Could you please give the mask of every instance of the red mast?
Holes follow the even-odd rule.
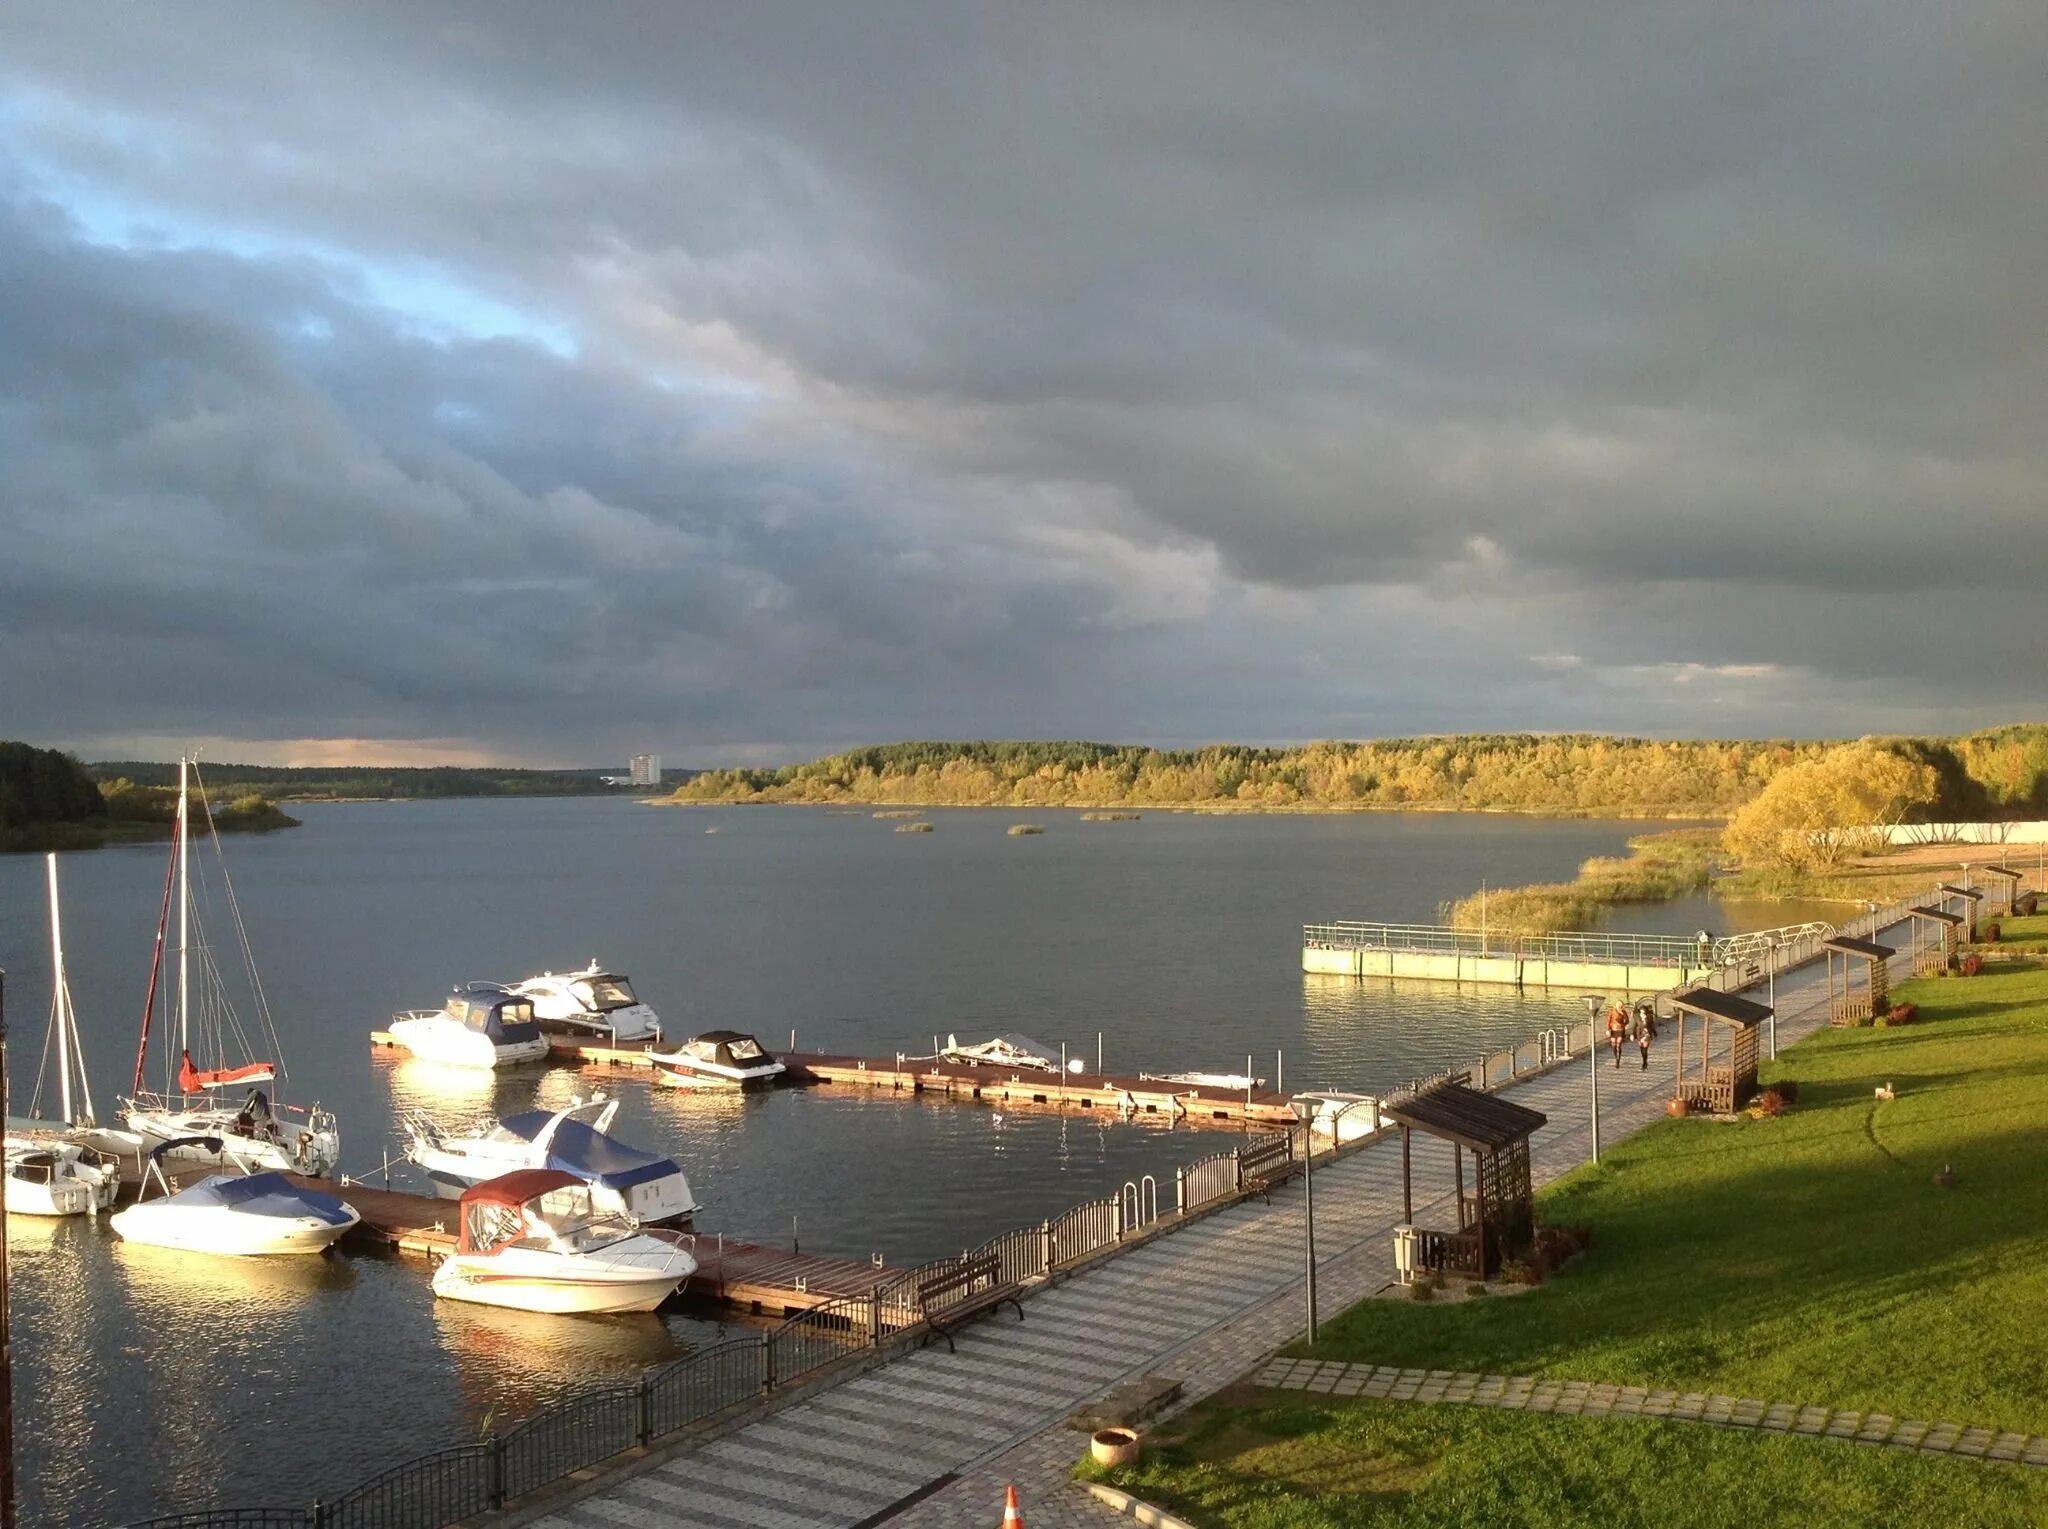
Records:
[[[165,881],[135,1065],[132,1092],[143,1092],[146,1058],[156,995],[161,974],[168,919],[180,848],[178,840],[174,835]]]

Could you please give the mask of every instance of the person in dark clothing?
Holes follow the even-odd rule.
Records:
[[[1648,1070],[1651,1047],[1656,1037],[1655,1007],[1649,1000],[1643,1000],[1636,1005],[1632,1025],[1632,1034],[1640,1053],[1642,1070]]]

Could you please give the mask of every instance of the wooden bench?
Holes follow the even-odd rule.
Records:
[[[1299,1163],[1294,1159],[1290,1134],[1278,1134],[1252,1142],[1239,1151],[1240,1183],[1245,1190],[1258,1192],[1270,1203],[1270,1190],[1299,1171]]]
[[[950,1269],[919,1281],[914,1288],[921,1318],[928,1330],[922,1342],[927,1343],[934,1332],[946,1339],[950,1351],[956,1351],[952,1330],[981,1314],[995,1309],[1006,1302],[1016,1309],[1020,1323],[1025,1315],[1017,1298],[1017,1284],[1003,1280],[1000,1261],[994,1254],[967,1257]]]

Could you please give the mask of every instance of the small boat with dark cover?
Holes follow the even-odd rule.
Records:
[[[649,1052],[649,1060],[656,1066],[658,1081],[673,1086],[699,1086],[753,1088],[771,1085],[786,1073],[785,1064],[764,1049],[752,1035],[730,1030],[716,1030],[701,1033],[671,1052]]]
[[[492,1068],[547,1058],[550,1046],[535,1017],[533,1001],[495,982],[471,982],[454,990],[441,1009],[408,1011],[395,1016],[390,1026],[391,1037],[421,1060],[456,1066]]]

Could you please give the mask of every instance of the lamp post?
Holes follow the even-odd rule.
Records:
[[[7,1240],[7,1223],[4,1200],[0,1198],[0,1529],[13,1529],[16,1521],[13,1436],[11,1349],[11,1319],[9,1307],[9,1270]],[[4,994],[5,972],[0,970],[0,1121],[4,1121],[7,1107],[6,1070],[6,1035]]]
[[[1317,1338],[1317,1291],[1313,1217],[1312,1168],[1314,1120],[1325,1101],[1310,1097],[1295,1097],[1289,1103],[1304,1132],[1303,1158],[1305,1257],[1305,1284],[1308,1343],[1313,1344]],[[1341,1140],[1339,1123],[1343,1114],[1365,1100],[1352,1100],[1340,1105],[1330,1114],[1333,1149]]]
[[[1768,1035],[1769,1055],[1772,1060],[1776,1058],[1775,1030],[1775,1013],[1776,1009],[1775,982],[1779,960],[1780,943],[1774,936],[1770,941],[1768,961],[1768,1002],[1771,1012],[1768,1024]]]
[[[1596,1022],[1600,1008],[1605,1001],[1604,995],[1586,994],[1581,997],[1588,1010],[1588,1037],[1589,1073],[1591,1084],[1591,1100],[1590,1111],[1593,1164],[1598,1164],[1600,1145],[1598,1096],[1599,1052],[1596,1036]]]

